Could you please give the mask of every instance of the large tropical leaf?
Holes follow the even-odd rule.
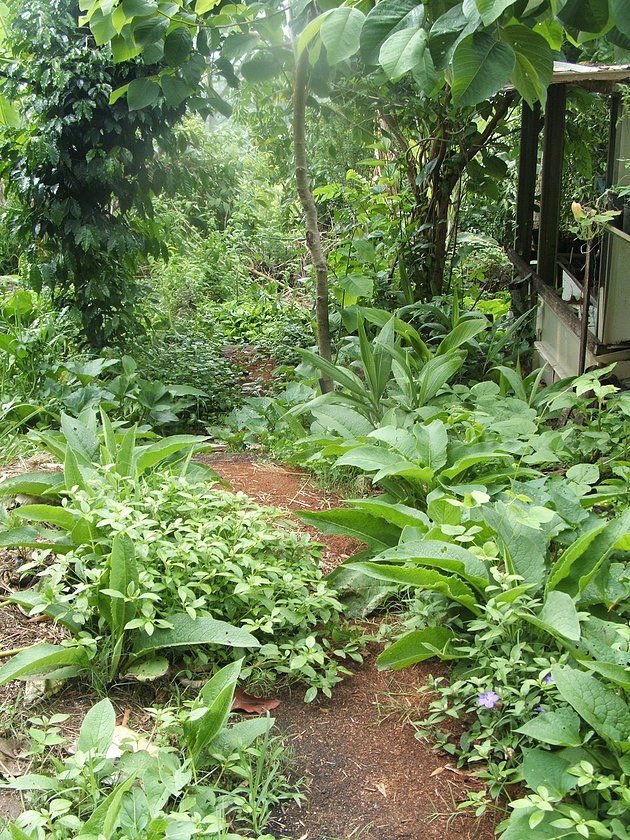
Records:
[[[461,106],[471,106],[491,98],[495,94],[509,81],[515,67],[516,57],[512,48],[507,44],[497,40],[487,32],[475,32],[464,39],[456,48],[453,58],[453,77],[452,90],[453,102]]]
[[[328,62],[333,65],[350,58],[358,51],[361,32],[365,18],[364,14],[356,8],[343,6],[333,10],[331,14],[325,19],[321,26],[320,37],[327,51]]]
[[[402,29],[419,27],[424,16],[424,6],[416,0],[381,0],[370,11],[363,25],[360,37],[360,45],[361,55],[365,63],[369,65],[377,65],[379,61],[379,55],[381,47],[391,34]]]

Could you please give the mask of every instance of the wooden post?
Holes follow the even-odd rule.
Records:
[[[514,250],[528,265],[532,258],[532,249],[533,222],[537,168],[538,146],[540,127],[540,107],[537,102],[532,110],[527,103],[523,100],[521,114],[520,147],[518,169],[518,187],[516,205],[516,222]]]
[[[577,374],[582,375],[585,371],[589,329],[589,314],[591,290],[591,259],[592,241],[588,240],[587,245],[584,275],[584,280],[582,286],[582,294],[581,323]]]
[[[558,84],[549,86],[545,115],[542,174],[537,273],[547,283],[555,286],[562,178],[564,154],[566,108],[566,84]]]

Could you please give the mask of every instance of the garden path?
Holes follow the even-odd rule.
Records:
[[[291,805],[279,818],[272,830],[275,836],[301,840],[437,840],[448,836],[449,840],[491,840],[496,821],[490,813],[477,819],[471,810],[457,811],[457,804],[466,799],[469,791],[478,791],[482,785],[469,774],[455,769],[445,754],[436,753],[429,745],[417,740],[407,721],[420,718],[429,696],[419,690],[435,666],[427,664],[393,674],[376,671],[373,651],[360,668],[333,691],[333,698],[304,705],[302,691],[280,694],[282,703],[273,713],[281,730],[289,735],[295,754],[296,770],[308,781],[308,801],[300,808]],[[301,510],[320,510],[339,505],[339,496],[318,487],[307,474],[296,469],[253,460],[251,456],[216,454],[209,459],[213,467],[234,489],[246,493],[259,503],[275,505],[292,513]],[[325,546],[323,565],[327,571],[348,557],[359,544],[348,538],[314,533]]]

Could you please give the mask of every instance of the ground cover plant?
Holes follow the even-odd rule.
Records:
[[[319,837],[384,837],[629,838],[630,401],[620,365],[552,383],[532,352],[535,313],[525,284],[515,285],[503,247],[513,245],[522,105],[544,109],[555,60],[623,64],[630,42],[630,21],[624,0],[465,0],[373,0],[363,3],[228,4],[214,0],[8,0],[0,5],[0,265],[0,363],[0,698],[0,834],[1,840]],[[561,197],[563,220],[595,191],[602,221],[627,215],[627,186],[604,191],[608,106],[600,91],[569,90],[568,160]],[[318,819],[308,805],[300,814],[302,772],[313,778],[312,800],[342,811]],[[281,702],[277,716],[295,730],[296,767],[267,713]],[[394,672],[403,682],[387,699],[377,696],[376,682]],[[615,92],[613,116],[629,98],[621,85]],[[402,710],[399,722],[385,711],[388,702]]]

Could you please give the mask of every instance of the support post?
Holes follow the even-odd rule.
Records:
[[[549,87],[545,113],[539,234],[538,251],[538,275],[548,284],[555,285],[562,179],[562,173],[564,154],[566,108],[566,84],[556,84]]]
[[[538,147],[540,127],[540,106],[537,102],[533,109],[523,100],[521,114],[520,145],[518,172],[518,184],[516,204],[516,222],[514,250],[528,265],[532,258],[533,244],[532,240],[533,232],[533,223],[537,169]]]

